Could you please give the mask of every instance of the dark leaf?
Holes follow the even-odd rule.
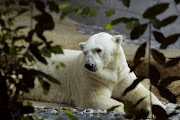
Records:
[[[37,33],[41,33],[45,30],[52,30],[54,28],[54,24],[52,16],[48,13],[45,12],[41,13],[41,14],[34,17],[34,19],[39,23],[36,24],[36,28],[35,28]]]
[[[14,41],[24,39],[26,39],[26,36],[23,35],[18,37],[13,37],[12,40]]]
[[[166,58],[165,57],[163,54],[158,51],[154,49],[151,49],[151,53],[155,61],[162,65],[166,64],[165,63]]]
[[[161,32],[153,31],[153,34],[157,42],[161,43],[162,44],[166,39],[162,33]]]
[[[50,84],[42,79],[41,77],[38,77],[38,79],[40,83],[43,88],[43,91],[46,96],[49,92],[50,88]]]
[[[141,98],[134,106],[133,103],[129,101],[125,101],[124,104],[124,110],[126,114],[127,115],[125,115],[127,119],[133,119],[137,120],[142,119],[146,119],[148,115],[148,111],[142,110],[144,109],[138,110],[135,108],[135,105],[138,105],[142,100]]]
[[[153,19],[151,19],[152,24],[156,29],[160,29],[161,27],[161,21],[159,19],[155,18]]]
[[[151,83],[155,86],[157,86],[159,82],[161,75],[160,77],[160,73],[156,67],[152,65],[150,65],[150,71],[149,69],[150,74],[149,72],[149,77],[151,81]]]
[[[19,11],[18,10],[18,14],[14,17],[17,17],[28,11],[29,9],[24,8]]]
[[[171,16],[161,21],[161,25],[164,26],[165,26],[172,23],[173,22],[179,17],[175,15],[173,16]]]
[[[31,42],[32,41],[32,37],[35,31],[33,30],[31,30],[31,32],[30,30],[26,39],[27,42]]]
[[[23,6],[29,6],[30,2],[29,0],[19,0],[19,4]]]
[[[96,0],[97,3],[102,5],[102,4],[101,0]]]
[[[161,96],[162,97],[166,98],[169,102],[174,103],[178,102],[177,101],[177,98],[176,97],[170,90],[166,88],[161,86],[157,86],[157,88]]]
[[[3,29],[5,27],[5,23],[3,19],[0,18],[0,24],[2,27]]]
[[[98,9],[96,8],[91,8],[90,11],[90,16],[92,17],[97,15],[98,13]]]
[[[68,8],[70,9],[65,10],[61,13],[60,20],[62,20],[71,13],[77,9],[72,8]]]
[[[45,6],[43,2],[39,0],[35,0],[35,5],[38,10],[43,12],[45,10]]]
[[[160,81],[159,85],[165,87],[166,87],[170,84],[175,81],[180,80],[180,76],[169,76],[171,77],[164,78]]]
[[[135,27],[134,28],[131,32],[131,38],[132,40],[137,39],[144,33],[147,27],[147,24],[142,24],[140,25],[139,25]]]
[[[113,110],[120,106],[121,105],[117,105],[119,106],[114,106],[108,109],[107,110],[108,113],[112,111],[115,111]]]
[[[108,10],[105,11],[106,17],[109,17],[115,14],[115,11],[112,9]]]
[[[174,0],[176,4],[179,4],[180,2],[180,0]]]
[[[152,112],[156,117],[157,120],[168,120],[168,116],[166,112],[162,107],[157,105],[153,105],[152,108]]]
[[[27,26],[21,26],[17,27],[13,30],[16,31],[17,31],[21,29],[27,28]]]
[[[143,13],[143,17],[146,18],[155,18],[155,16],[162,13],[168,8],[169,4],[170,3],[162,3],[155,5],[149,8]]]
[[[143,61],[139,60],[141,61],[139,61],[135,63],[134,64],[130,69],[131,69],[130,72],[134,71]]]
[[[180,106],[178,106],[174,109],[179,110],[180,110]]]
[[[21,111],[23,115],[24,114],[33,113],[34,112],[34,108],[30,106],[23,106]]]
[[[170,59],[167,63],[166,61],[165,67],[171,67],[177,65],[180,61],[180,57],[175,57],[177,58],[170,58],[171,60]]]
[[[60,82],[53,77],[40,71],[32,70],[34,74],[40,75],[45,78],[51,82],[56,84],[60,84]]]
[[[173,34],[175,35],[168,36],[164,42],[163,41],[163,45],[162,43],[160,47],[163,49],[167,48],[168,45],[175,43],[178,39],[180,35],[180,34]]]
[[[180,113],[174,111],[167,116],[170,117],[171,117],[176,115]]]
[[[141,61],[141,57],[142,59],[145,55],[146,47],[146,42],[144,43],[140,46],[136,52],[133,62],[135,65]]]
[[[38,32],[37,35],[38,37],[46,43],[47,43],[46,37],[44,36],[43,35],[43,34]]]
[[[42,62],[42,63],[47,65],[47,62],[44,57],[41,56],[43,55],[41,55],[39,50],[38,49],[36,45],[31,44],[30,46],[30,50],[33,55],[41,62]]]
[[[82,12],[81,15],[84,19],[90,12],[90,8],[89,7],[85,7]]]
[[[138,22],[138,19],[131,17],[133,18],[118,18],[109,22],[106,26],[106,30],[109,30],[115,27],[117,24],[122,23],[136,22]]]
[[[147,77],[142,76],[140,77],[135,80],[134,81],[128,88],[126,88],[122,95],[123,96],[125,96],[128,92],[132,90],[142,81]]]
[[[145,98],[146,97],[142,98],[135,103],[132,107],[132,108],[136,108]]]
[[[59,8],[57,4],[53,1],[48,1],[47,4],[49,5],[49,9],[52,11],[56,12],[57,14],[59,12]]]
[[[130,5],[130,0],[122,0],[122,3],[127,7],[131,6]]]

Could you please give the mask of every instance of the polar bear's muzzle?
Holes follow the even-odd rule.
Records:
[[[96,72],[98,69],[97,65],[95,64],[90,63],[86,63],[85,65],[85,69],[86,67],[89,71],[93,72]]]

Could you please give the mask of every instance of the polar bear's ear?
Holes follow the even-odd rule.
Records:
[[[82,51],[84,48],[84,46],[86,42],[81,42],[79,43],[79,47]]]
[[[121,44],[122,42],[122,36],[120,35],[116,35],[112,37],[115,37],[113,39],[115,43]]]

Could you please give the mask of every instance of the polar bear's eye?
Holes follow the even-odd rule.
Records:
[[[102,50],[98,48],[96,50],[97,53],[100,53]]]

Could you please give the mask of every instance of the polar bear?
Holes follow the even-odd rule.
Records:
[[[114,106],[118,106],[114,111],[120,112],[124,112],[124,104],[112,98],[117,98],[123,101],[131,101],[135,103],[142,98],[145,97],[145,99],[137,106],[140,110],[142,108],[150,111],[150,106],[149,97],[150,91],[144,87],[140,82],[136,88],[129,92],[124,96],[122,96],[123,92],[127,87],[131,85],[136,78],[136,75],[132,72],[130,72],[125,56],[124,52],[121,46],[122,40],[122,35],[117,35],[113,36],[105,32],[101,32],[90,37],[87,42],[83,42],[79,44],[81,51],[71,50],[64,50],[64,55],[55,55],[53,54],[51,58],[47,60],[49,64],[48,65],[44,65],[40,63],[36,64],[37,69],[42,71],[52,76],[60,81],[60,85],[56,84],[52,84],[50,92],[47,96],[43,95],[41,86],[39,88],[39,83],[35,80],[35,87],[29,94],[25,95],[25,98],[49,102],[70,104],[76,106],[86,108],[100,109],[105,110],[113,107]],[[156,96],[151,92],[152,98],[152,104],[163,106]],[[63,70],[54,68],[61,62],[67,65]]]

